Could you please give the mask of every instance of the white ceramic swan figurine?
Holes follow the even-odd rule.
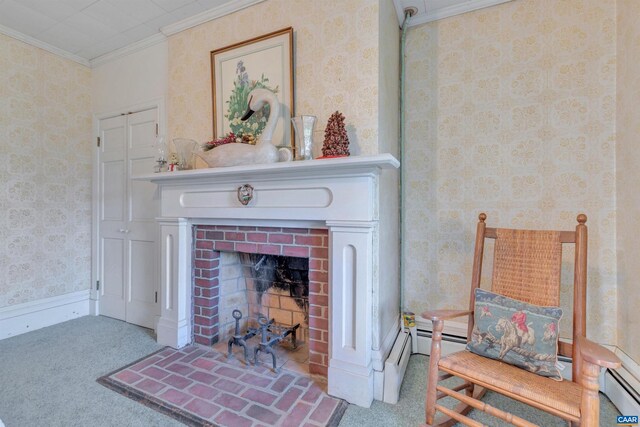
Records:
[[[222,145],[205,152],[197,153],[210,167],[220,167],[252,164],[273,163],[279,161],[279,154],[278,149],[272,144],[272,136],[276,126],[280,111],[280,104],[275,94],[269,90],[261,88],[256,88],[250,92],[247,112],[243,116],[241,120],[246,120],[254,113],[258,111],[268,104],[270,108],[269,118],[262,133],[259,137],[255,145],[240,143],[230,143]]]

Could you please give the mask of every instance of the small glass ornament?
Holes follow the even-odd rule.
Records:
[[[158,157],[156,161],[155,171],[156,173],[165,172],[167,169],[167,146],[165,137],[162,135],[158,135],[156,139],[156,148],[158,153]]]

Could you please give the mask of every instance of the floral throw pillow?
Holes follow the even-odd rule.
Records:
[[[558,380],[562,380],[561,374],[556,366],[558,341],[559,322],[562,316],[562,309],[558,307],[545,307],[532,305],[477,288],[475,291],[474,326],[471,337],[466,349],[476,354],[505,362],[537,374]]]

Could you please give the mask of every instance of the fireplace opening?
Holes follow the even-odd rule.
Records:
[[[230,338],[236,345],[239,338],[246,338],[247,362],[253,362],[253,349],[260,347],[258,362],[265,367],[272,367],[272,356],[263,343],[275,340],[272,347],[277,357],[276,366],[301,373],[326,376],[328,340],[328,288],[327,231],[323,229],[296,229],[265,227],[196,226],[194,232],[194,250],[193,333],[196,342],[210,346],[226,355]],[[245,361],[244,348],[233,344],[233,356]],[[269,322],[266,339],[262,337],[259,321],[261,317],[263,323]]]
[[[220,338],[214,348],[223,353],[228,353],[228,342],[232,342],[231,350],[233,356],[247,363],[257,362],[275,369],[283,368],[302,373],[308,373],[309,290],[309,259],[305,258],[264,254],[234,253],[222,252],[220,256],[221,263],[220,280],[221,291],[220,308]]]
[[[240,254],[246,284],[249,313],[252,318],[257,318],[258,313],[275,320],[279,324],[286,326],[300,325],[296,335],[299,341],[305,342],[308,335],[309,282],[308,273],[309,260],[304,258],[255,254]]]

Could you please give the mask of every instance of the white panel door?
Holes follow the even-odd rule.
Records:
[[[126,290],[125,282],[126,270],[126,225],[126,163],[127,133],[125,115],[101,120],[100,125],[99,170],[99,252],[100,256],[99,269],[99,297],[101,314],[119,319],[125,320],[126,308],[125,300]]]
[[[155,316],[159,314],[156,299],[158,276],[156,244],[158,231],[155,219],[159,212],[159,201],[156,195],[156,185],[146,181],[134,181],[128,178],[127,185],[127,250],[128,254],[127,279],[127,294],[126,321],[132,323],[150,328],[154,328]],[[153,172],[157,153],[155,145],[158,119],[158,109],[153,109],[128,115],[128,177]]]
[[[148,182],[131,181],[132,176],[153,171],[156,153],[155,145],[158,119],[158,109],[151,110],[100,120],[100,135],[101,141],[99,154],[100,180],[99,207],[100,211],[99,238],[99,301],[101,314],[153,329],[158,314],[157,293],[157,226],[155,221],[158,211],[155,185]]]

